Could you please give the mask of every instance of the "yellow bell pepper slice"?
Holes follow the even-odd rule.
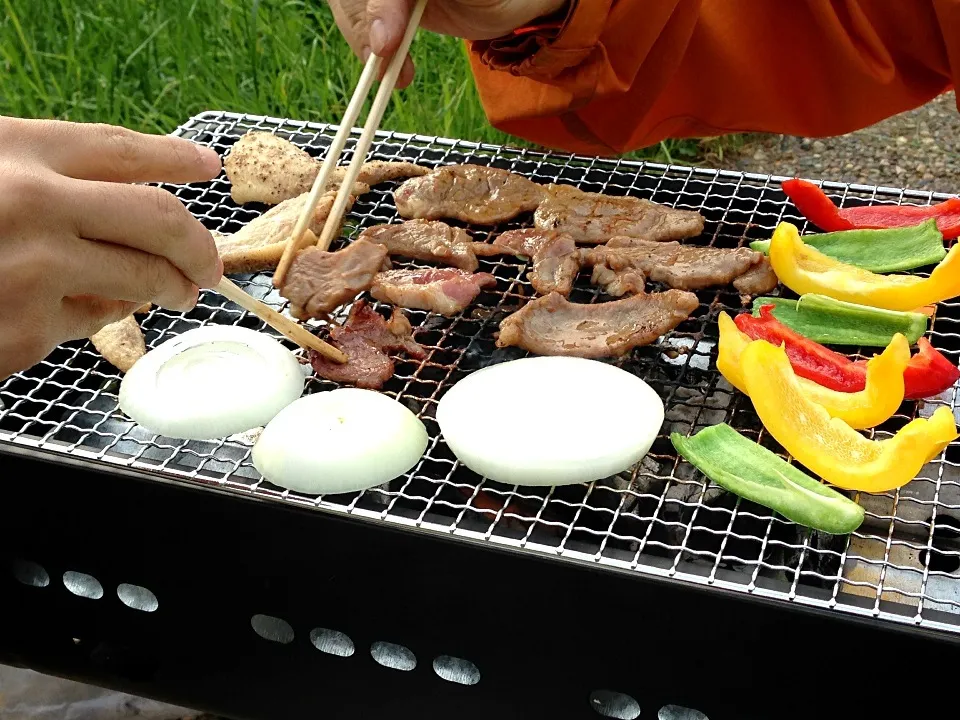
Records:
[[[877,441],[867,439],[840,419],[831,418],[827,410],[807,397],[798,382],[784,349],[758,339],[748,344],[741,354],[741,372],[752,403],[765,428],[791,455],[812,472],[837,487],[874,493],[892,490],[909,483],[925,465],[958,436],[952,410],[940,406],[929,419],[919,418],[912,421],[889,439]]]
[[[904,335],[897,333],[884,351],[867,362],[865,386],[862,391],[850,393],[836,391],[822,386],[806,378],[795,377],[806,397],[824,407],[831,417],[841,419],[854,429],[865,429],[877,426],[889,419],[899,408],[903,400],[905,389],[903,374],[910,359],[909,343]],[[718,320],[720,333],[717,366],[722,375],[737,389],[748,395],[740,364],[743,349],[753,340],[739,329],[727,312],[722,312]]]
[[[782,221],[774,231],[769,250],[769,260],[777,276],[784,285],[799,295],[807,293],[819,293],[839,300],[891,310],[910,311],[960,295],[960,243],[954,245],[928,278],[912,275],[880,275],[835,260],[802,241],[795,225]]]

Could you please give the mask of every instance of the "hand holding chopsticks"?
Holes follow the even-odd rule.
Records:
[[[362,133],[355,147],[351,162],[341,183],[335,200],[319,239],[318,248],[328,249],[335,233],[339,227],[351,192],[359,174],[380,123],[424,11],[427,0],[418,0],[412,12],[402,41],[387,67],[374,100]],[[294,257],[299,250],[303,235],[344,149],[347,140],[383,60],[371,53],[335,138],[325,156],[323,165],[315,180],[310,193],[275,273],[273,283],[275,287],[281,287],[286,273]]]
[[[379,126],[426,5],[426,0],[417,0],[401,43],[386,69],[363,130],[355,148],[352,160],[342,180],[332,208],[326,220],[318,245],[324,250],[328,248],[342,219],[348,199]],[[302,238],[334,171],[372,85],[381,68],[382,58],[371,53],[368,59],[335,137],[329,148],[273,277],[273,286],[282,287],[286,274],[302,242]],[[304,328],[247,294],[224,276],[218,286],[218,292],[240,305],[300,346],[315,350],[324,356],[339,363],[346,363],[346,356],[334,347],[322,341]]]

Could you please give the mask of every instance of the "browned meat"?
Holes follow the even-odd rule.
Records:
[[[473,249],[474,244],[468,233],[462,229],[452,227],[443,222],[419,219],[407,221],[400,224],[382,224],[364,230],[358,238],[386,246],[389,255],[399,255],[420,260],[438,262],[472,272],[476,270],[479,264]]]
[[[768,259],[765,255],[761,255],[761,260],[748,271],[733,281],[734,289],[745,295],[761,295],[771,291],[778,285],[779,280]]]
[[[260,202],[272,205],[310,191],[322,163],[292,143],[269,132],[252,131],[247,133],[235,143],[224,163],[225,171],[231,182],[231,196],[236,203]],[[431,169],[405,162],[370,161],[363,164],[352,194],[358,195],[369,191],[369,186],[390,180],[427,174]],[[327,187],[327,191],[336,191],[341,185],[347,166],[339,166],[334,170]]]
[[[653,241],[676,240],[697,235],[703,231],[704,218],[695,211],[679,210],[634,197],[607,195],[582,191],[572,186],[551,184],[547,186],[547,195],[535,212],[534,221],[537,228],[569,232],[578,243],[602,243],[614,236],[625,236]]]
[[[594,266],[603,265],[617,273],[629,270],[641,272],[651,281],[664,283],[672,288],[690,290],[727,284],[752,269],[765,256],[747,248],[723,249],[685,245],[675,242],[655,242],[628,238],[614,237],[605,245],[581,251],[584,263]]]
[[[394,362],[386,353],[390,351],[401,351],[418,360],[426,356],[425,349],[413,340],[409,321],[401,311],[395,309],[389,323],[363,300],[358,300],[352,307],[346,323],[341,327],[333,327],[330,332],[330,341],[348,357],[347,363],[341,364],[330,361],[314,351],[310,351],[309,356],[312,367],[322,377],[335,382],[352,384],[362,388],[379,389],[394,373]]]
[[[304,194],[282,202],[251,221],[232,234],[212,233],[226,273],[256,272],[275,268],[279,262],[308,196]],[[304,236],[303,247],[317,243],[316,233],[320,233],[332,208],[336,193],[328,192],[320,197]],[[344,211],[349,211],[355,198],[351,195]]]
[[[375,276],[370,293],[375,299],[402,307],[423,309],[447,316],[455,315],[467,307],[477,296],[482,288],[495,286],[495,277],[486,273],[473,273],[451,268],[390,269]]]
[[[369,288],[375,275],[382,267],[388,253],[385,246],[359,239],[337,252],[323,251],[316,247],[310,247],[298,253],[287,272],[281,294],[290,301],[291,312],[296,318],[323,317]]]
[[[641,271],[629,267],[619,270],[614,270],[604,264],[600,263],[593,266],[591,277],[592,284],[602,288],[608,294],[614,297],[620,297],[626,294],[634,294],[644,292],[646,278]]]
[[[531,258],[533,262],[533,269],[528,273],[527,277],[537,293],[545,295],[556,291],[567,297],[571,291],[580,267],[580,255],[573,238],[568,234],[555,231],[545,231],[533,228],[508,231],[497,236],[492,244],[480,243],[473,243],[475,253],[480,255],[510,254],[518,257]]]
[[[555,293],[533,300],[501,322],[497,343],[499,347],[516,346],[540,355],[561,355],[594,358],[622,356],[634,348],[648,344],[680,324],[699,305],[696,296],[689,292],[672,289],[662,293],[633,295],[619,300],[596,304],[576,304]]]
[[[454,219],[476,224],[491,225],[511,219],[522,213],[534,210],[544,197],[544,187],[524,177],[502,169],[467,164],[444,166],[436,169],[426,175],[405,181],[394,193],[397,210],[403,218]]]

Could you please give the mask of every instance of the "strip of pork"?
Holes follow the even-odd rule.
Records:
[[[257,202],[273,205],[310,191],[322,163],[294,144],[269,132],[252,131],[247,133],[235,143],[224,163],[225,172],[231,183],[231,198],[238,204]],[[423,175],[430,172],[429,168],[406,162],[369,161],[363,164],[353,191],[354,195],[364,194],[372,186],[386,181]],[[346,166],[338,166],[331,176],[327,190],[336,192],[345,175]]]
[[[654,241],[677,240],[698,235],[703,231],[704,219],[698,212],[671,208],[643,199],[627,196],[614,196],[583,191],[572,186],[551,184],[546,187],[547,193],[534,214],[534,225],[540,229],[562,231],[571,234],[577,243],[592,244],[603,243],[615,235]]]
[[[469,234],[461,228],[456,228],[439,221],[416,219],[397,224],[382,224],[366,229],[360,234],[359,238],[384,245],[390,255],[399,255],[414,259],[437,262],[471,272],[477,271],[479,264],[473,248],[474,244]]]
[[[557,292],[531,301],[501,322],[497,345],[501,347],[516,346],[538,355],[562,355],[588,358],[619,357],[636,347],[649,344],[687,319],[699,304],[696,296],[689,292],[672,289],[662,293],[632,295],[616,301],[594,304],[571,303]]]
[[[544,187],[522,176],[502,169],[469,164],[440,167],[425,175],[407,180],[394,192],[395,204],[400,215],[405,218],[442,219],[454,219],[481,225],[493,225],[513,218],[522,213],[535,210],[545,196]]]
[[[660,282],[675,289],[692,290],[728,284],[751,270],[764,258],[763,254],[746,248],[725,249],[684,245],[677,242],[657,242],[617,237],[612,239],[605,245],[581,251],[581,258],[584,263],[595,267],[604,266],[618,274],[628,271],[638,271],[654,282]]]
[[[307,193],[282,202],[256,218],[232,234],[213,233],[217,248],[224,265],[224,273],[234,273],[258,272],[275,268],[281,258],[287,242],[296,224],[307,198]],[[320,233],[334,202],[335,193],[325,193],[319,200],[305,236],[305,247],[317,242],[316,234]],[[351,195],[345,213],[351,208],[355,198]]]
[[[421,359],[427,355],[425,349],[413,340],[411,325],[402,311],[395,309],[389,322],[364,301],[358,300],[352,306],[346,322],[342,327],[332,327],[329,340],[347,356],[347,363],[339,364],[331,361],[314,351],[310,351],[309,356],[312,367],[318,375],[334,382],[351,384],[361,388],[380,389],[395,372],[394,362],[386,353],[391,351],[402,352],[415,359]]]
[[[293,260],[281,290],[281,295],[290,301],[291,314],[300,319],[324,317],[370,288],[375,276],[381,269],[388,257],[385,246],[358,239],[346,247],[334,252],[320,250],[316,247],[310,247],[300,251]]]
[[[446,316],[452,316],[464,310],[477,296],[482,288],[496,286],[496,277],[486,273],[472,273],[452,268],[419,268],[390,270],[376,274],[370,293],[375,299],[401,307],[426,310]]]
[[[779,284],[779,280],[767,257],[763,254],[761,260],[748,271],[733,281],[733,285],[736,290],[744,295],[763,295],[773,290]]]
[[[145,339],[139,323],[133,314],[116,322],[108,324],[89,338],[97,351],[112,365],[125,373],[129,371],[138,360],[147,353]],[[135,311],[139,313],[148,312],[150,308],[149,304]]]
[[[508,231],[501,234],[494,239],[492,246],[518,256],[532,258],[533,266],[527,277],[536,292],[542,295],[557,292],[566,297],[570,294],[580,268],[580,256],[573,238],[570,234],[553,231],[545,231],[534,228]]]

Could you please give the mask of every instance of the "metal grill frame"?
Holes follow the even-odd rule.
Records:
[[[410,319],[430,354],[423,363],[401,362],[387,392],[413,404],[432,432],[426,458],[406,477],[388,487],[340,498],[312,498],[279,490],[261,481],[249,460],[250,437],[211,443],[161,442],[115,417],[116,374],[87,343],[69,343],[37,367],[0,384],[0,457],[21,470],[47,464],[108,485],[116,497],[129,493],[121,478],[167,507],[183,504],[229,507],[250,517],[286,518],[303,538],[318,532],[338,544],[334,528],[361,543],[387,537],[400,546],[415,546],[419,557],[448,553],[452,563],[470,562],[516,581],[527,572],[559,590],[558,577],[589,579],[598,602],[605,587],[635,595],[634,584],[678,607],[699,600],[764,617],[753,628],[790,617],[798,632],[807,623],[830,625],[835,633],[876,633],[902,641],[952,645],[960,638],[960,582],[957,570],[936,569],[931,557],[960,566],[960,550],[952,544],[960,518],[960,484],[951,447],[907,488],[877,496],[854,495],[867,509],[868,522],[840,545],[803,530],[757,506],[736,500],[731,506],[717,505],[717,490],[662,444],[670,431],[726,421],[775,450],[749,406],[709,368],[718,309],[739,310],[739,301],[729,288],[700,292],[701,308],[657,347],[639,349],[641,367],[666,401],[667,421],[652,454],[656,467],[635,469],[627,489],[594,483],[577,492],[549,489],[540,492],[476,482],[444,449],[430,411],[450,377],[462,377],[463,356],[446,343],[459,337],[489,353],[498,310],[531,295],[523,280],[526,268],[513,258],[483,259],[481,269],[496,274],[499,285],[458,318],[437,322],[414,310]],[[433,137],[380,131],[371,156],[436,164],[489,161],[541,181],[574,182],[587,190],[632,194],[704,213],[708,224],[699,242],[727,248],[768,236],[781,219],[807,226],[778,190],[780,177],[515,149]],[[302,141],[315,154],[332,138],[337,126],[210,111],[191,118],[173,133],[225,150],[248,129],[269,129]],[[198,186],[169,186],[211,230],[231,231],[258,215],[261,209],[239,208],[228,199],[229,183],[224,175]],[[844,205],[886,201],[927,204],[949,197],[938,193],[825,182],[821,185]],[[960,351],[960,303],[943,303],[930,326],[933,343],[955,361]],[[230,322],[263,329],[258,320],[210,292],[186,322]],[[350,216],[363,226],[395,219],[389,184],[360,199]],[[143,323],[150,347],[185,328],[183,316],[155,309]],[[96,500],[58,479],[58,493],[44,503],[62,508],[65,497],[99,515]],[[241,279],[245,289],[281,309],[284,305],[265,274]],[[726,703],[705,696],[715,682],[682,692],[664,678],[662,686],[722,713]],[[886,437],[918,413],[917,403],[906,403],[905,412],[875,432]],[[654,511],[632,523],[644,533],[620,535],[617,523],[646,506]],[[954,391],[918,408],[924,416],[944,402],[956,411]],[[573,300],[596,301],[597,291],[579,282]],[[471,228],[477,240],[517,224],[509,223],[492,231]],[[617,645],[621,668],[605,670],[617,674],[631,663]],[[689,643],[708,644],[703,631],[690,633]],[[775,557],[793,557],[788,565],[765,560],[773,547]],[[36,490],[15,484],[24,504]],[[819,573],[819,559],[838,568],[834,574]],[[24,528],[23,507],[7,526]],[[510,573],[505,566],[546,560]],[[663,542],[661,524],[680,542]],[[56,512],[64,526],[75,525],[63,510]],[[756,557],[736,554],[756,543]],[[330,385],[312,379],[310,391]],[[684,521],[669,520],[670,505]],[[595,527],[602,517],[610,518],[606,529]],[[796,531],[796,543],[782,540]]]

